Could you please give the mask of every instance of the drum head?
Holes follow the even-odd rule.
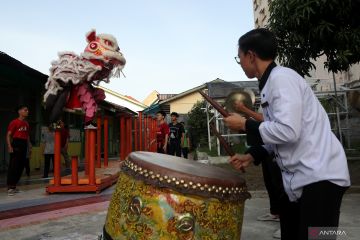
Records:
[[[247,190],[245,181],[239,173],[214,166],[211,166],[199,163],[186,159],[157,153],[145,152],[132,152],[121,168],[127,173],[146,182],[157,186],[170,188],[183,193],[189,193],[197,195],[213,197],[224,200],[224,199],[233,200],[244,200],[250,196]]]

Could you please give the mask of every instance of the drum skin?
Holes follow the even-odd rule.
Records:
[[[174,180],[174,187],[162,185],[154,184],[150,181],[146,181],[144,177],[138,177],[143,174],[134,175],[132,171],[128,171],[123,167],[109,206],[105,224],[103,236],[105,240],[125,239],[138,240],[152,239],[167,240],[181,240],[200,239],[208,240],[212,239],[221,240],[229,240],[240,239],[243,218],[244,202],[249,196],[243,185],[244,196],[246,197],[230,200],[207,196],[203,194],[197,195],[196,191],[191,193],[185,193],[179,185],[185,184],[183,180]],[[200,184],[189,182],[194,187],[186,186],[201,191],[199,188]],[[171,174],[170,170],[167,177],[168,182],[172,183]],[[162,178],[154,173],[154,179],[158,178]],[[156,166],[154,168],[150,173],[155,172]],[[206,184],[201,185],[210,188]],[[130,166],[129,160],[126,165]],[[145,170],[141,168],[142,173]]]

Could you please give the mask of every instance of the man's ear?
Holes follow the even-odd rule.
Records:
[[[255,58],[256,56],[254,52],[249,50],[247,53],[249,56],[251,64],[252,63],[256,62],[255,61]]]

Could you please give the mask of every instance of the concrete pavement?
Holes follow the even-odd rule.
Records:
[[[104,223],[109,202],[107,199],[103,201],[77,206],[26,215],[23,216],[0,220],[0,239],[3,240],[74,240],[95,240],[101,232]],[[261,222],[256,220],[257,217],[268,212],[268,201],[266,191],[257,191],[252,193],[252,199],[246,201],[245,212],[242,236],[242,240],[248,239],[255,240],[273,240],[272,235],[279,227],[279,223],[275,222]],[[8,197],[3,190],[0,194],[0,211],[6,211],[14,208],[35,206],[40,204],[52,203],[59,204],[70,199],[85,199],[95,194],[59,194],[49,195],[45,194],[43,188],[32,188],[20,193],[14,197]],[[360,194],[345,194],[343,204],[341,210],[340,228],[344,229],[347,234],[347,239],[352,240],[359,239],[360,233]],[[114,186],[100,193],[104,195],[109,195],[114,190]]]

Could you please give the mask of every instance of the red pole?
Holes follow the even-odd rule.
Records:
[[[73,186],[79,185],[78,184],[78,156],[72,156],[72,173],[71,182]]]
[[[126,117],[122,116],[120,118],[120,160],[124,160],[125,158],[125,154],[126,148],[125,150],[126,145],[125,143],[126,141],[125,135],[126,136],[125,132],[126,130],[125,122],[125,118]]]
[[[148,151],[151,151],[151,148],[150,143],[152,139],[152,125],[151,116],[148,116],[147,118],[148,134],[148,147],[149,145]]]
[[[143,115],[141,111],[139,113],[139,119],[138,117],[139,123],[139,150],[142,151],[143,149],[143,131],[142,133],[143,129],[142,124],[143,124],[142,119],[142,115]]]
[[[96,139],[97,147],[97,159],[96,164],[97,168],[101,168],[101,116],[98,116],[97,119],[97,141]]]
[[[87,129],[85,129],[85,174],[88,175],[89,173],[88,165],[89,157],[89,130]]]
[[[129,153],[127,154],[130,154],[133,150],[133,118],[131,117],[129,117]]]
[[[137,117],[134,117],[133,122],[134,120],[134,150],[137,151],[139,150],[138,145],[138,138],[139,140],[138,136],[139,138],[138,133],[138,124]]]
[[[149,135],[150,135],[149,139],[149,143],[152,143],[153,137],[153,123],[152,118],[149,118],[150,131]],[[153,144],[152,144],[148,147],[150,147],[149,151],[153,152]]]
[[[108,165],[108,139],[109,141],[108,134],[108,118],[106,115],[104,118],[104,167],[107,167]]]
[[[89,129],[89,162],[88,160],[89,166],[88,165],[89,173],[89,177],[88,175],[89,181],[89,185],[95,185],[95,148],[96,130],[94,129]]]
[[[157,126],[157,122],[155,118],[153,120],[153,138],[154,142],[153,147],[153,152],[156,152],[157,151],[156,144],[156,136]]]
[[[148,145],[147,130],[148,126],[147,125],[147,116],[144,116],[144,121],[143,119],[144,123],[144,150],[147,151],[148,151]]]
[[[61,184],[61,129],[56,129],[55,132],[54,154],[54,186],[60,186]]]

